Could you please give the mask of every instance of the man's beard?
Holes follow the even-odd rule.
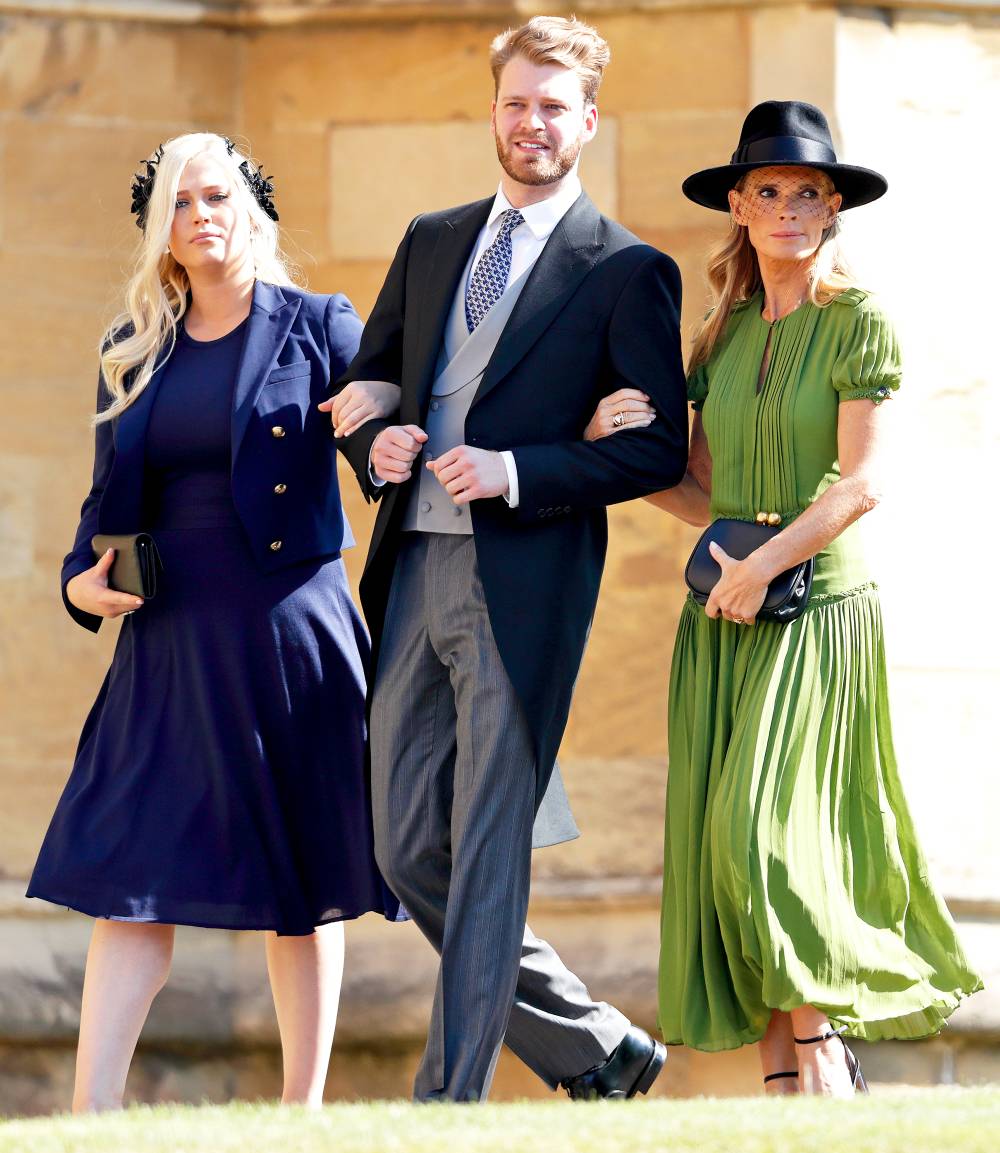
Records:
[[[515,152],[516,145],[512,144],[509,148],[505,147],[499,135],[494,135],[498,159],[503,169],[510,178],[522,184],[536,186],[551,184],[559,181],[569,173],[576,163],[583,146],[582,140],[578,138],[559,152],[547,154],[538,154],[537,159],[529,163],[523,160],[518,164],[521,154]],[[551,146],[547,139],[540,139],[539,142]]]

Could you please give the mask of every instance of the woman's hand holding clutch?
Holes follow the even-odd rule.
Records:
[[[722,571],[722,575],[714,587],[705,606],[706,615],[713,619],[720,616],[737,624],[752,625],[764,601],[771,577],[764,575],[754,560],[754,552],[743,561],[730,557],[721,546],[713,542],[709,546],[710,553]]]
[[[116,591],[108,587],[108,575],[115,558],[114,549],[108,549],[98,560],[95,565],[70,579],[66,585],[66,597],[79,611],[106,618],[115,618],[135,610],[144,604],[143,600],[133,595]]]

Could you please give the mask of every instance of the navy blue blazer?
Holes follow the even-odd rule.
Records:
[[[273,571],[319,557],[333,556],[355,543],[342,509],[337,473],[337,457],[328,414],[317,411],[317,405],[329,395],[331,382],[344,372],[358,350],[363,324],[346,296],[314,294],[295,288],[256,282],[233,398],[231,483],[234,505],[260,570]],[[82,626],[96,632],[103,618],[80,611],[66,599],[66,582],[96,563],[90,543],[95,534],[125,534],[148,530],[144,520],[145,436],[162,374],[157,371],[139,399],[115,419],[97,426],[93,485],[82,507],[74,544],[62,567],[63,600],[69,613]],[[98,412],[111,402],[102,377],[98,386]],[[278,483],[287,486],[280,496],[274,492]]]

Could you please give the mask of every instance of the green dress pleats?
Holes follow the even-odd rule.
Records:
[[[710,1051],[760,1040],[773,1010],[813,1004],[858,1038],[918,1038],[938,1031],[961,997],[981,987],[958,942],[950,915],[931,882],[902,791],[892,741],[880,605],[855,532],[850,528],[817,557],[813,598],[801,619],[788,625],[760,622],[750,628],[710,618],[689,598],[679,621],[669,689],[669,754],[660,968],[660,1024],[665,1040]],[[787,524],[838,478],[836,427],[838,402],[868,396],[878,404],[899,387],[899,353],[891,327],[866,294],[852,290],[824,309],[806,304],[772,327],[770,369],[758,394],[758,373],[771,326],[761,319],[759,295],[737,310],[711,361],[692,376],[689,393],[702,413],[713,464],[712,515],[751,518],[759,511],[777,511]]]

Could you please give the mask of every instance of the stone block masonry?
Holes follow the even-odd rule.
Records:
[[[344,291],[367,316],[403,228],[414,214],[491,194],[498,178],[487,126],[492,87],[486,56],[490,38],[529,10],[468,0],[422,4],[301,0],[0,2],[0,804],[0,1111],[40,1112],[67,1106],[88,921],[19,897],[115,640],[113,624],[96,639],[73,625],[61,607],[56,578],[90,480],[97,338],[113,313],[136,233],[128,210],[130,173],[161,139],[187,130],[216,129],[246,142],[274,175],[284,239],[315,291]],[[972,196],[998,185],[991,116],[1000,95],[1000,4],[897,5],[880,10],[822,4],[606,1],[588,10],[614,51],[601,96],[599,135],[583,156],[583,179],[598,206],[677,259],[685,279],[684,332],[704,313],[703,256],[727,222],[686,202],[678,185],[691,170],[728,159],[747,108],[763,98],[808,98],[826,107],[843,157],[887,172],[890,196],[848,221],[847,237],[868,284],[880,289],[901,330],[909,369],[892,409],[890,495],[868,532],[883,590],[901,766],[927,850],[989,989],[962,1008],[941,1040],[879,1048],[864,1057],[873,1080],[925,1082],[997,1080],[1000,1010],[990,988],[1000,982],[1000,841],[991,828],[1000,802],[994,714],[1000,687],[998,618],[988,603],[954,607],[951,557],[967,554],[990,508],[1000,433],[988,227]],[[652,1029],[666,740],[666,676],[693,532],[641,502],[613,509],[606,579],[561,758],[584,838],[538,855],[532,920],[605,995]],[[131,1086],[138,1099],[214,1099],[275,1093],[280,1069],[259,939],[191,930],[180,933],[175,976],[151,1016]],[[433,958],[413,930],[368,921],[349,927],[345,998],[329,1093],[347,1097],[405,1093],[429,1004]],[[757,1092],[755,1057],[746,1052],[726,1055],[673,1054],[661,1092]],[[344,496],[360,547],[345,558],[356,586],[373,515],[344,468]],[[515,1061],[505,1058],[497,1086],[501,1097],[539,1090]]]

